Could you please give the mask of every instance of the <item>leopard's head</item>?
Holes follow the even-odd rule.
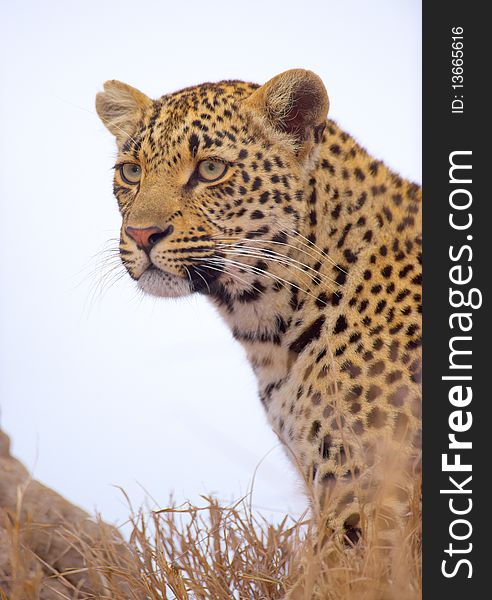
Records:
[[[240,264],[255,265],[259,257],[251,248],[276,239],[300,227],[308,212],[307,183],[316,158],[328,111],[328,96],[320,78],[310,71],[295,69],[278,75],[262,86],[236,81],[223,81],[216,84],[206,83],[152,100],[135,88],[117,81],[108,81],[96,100],[97,113],[116,139],[118,150],[114,179],[114,190],[122,216],[120,256],[130,275],[144,291],[157,296],[181,296],[197,291],[208,291],[219,279],[221,285],[241,290],[251,285],[255,278],[253,267],[245,271]]]

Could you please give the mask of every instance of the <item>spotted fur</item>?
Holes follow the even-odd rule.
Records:
[[[202,84],[152,100],[130,86],[111,80],[97,99],[97,111],[118,142],[118,164],[130,162],[141,165],[142,177],[138,185],[127,185],[116,167],[114,186],[122,217],[120,256],[129,273],[144,291],[159,296],[180,296],[199,291],[210,299],[245,349],[258,381],[259,396],[270,423],[307,481],[318,490],[331,490],[336,482],[364,482],[374,468],[379,444],[384,438],[397,453],[413,461],[420,445],[421,365],[421,191],[418,185],[405,180],[372,157],[332,120],[327,120],[328,98],[320,78],[308,71],[297,69],[281,74],[262,86],[236,81]],[[332,513],[334,526],[356,531],[362,504],[370,502],[369,486],[362,483],[357,494],[348,493]],[[200,182],[196,175],[197,164],[211,157],[227,166],[224,177],[213,183]],[[127,233],[127,228],[156,228],[161,232],[152,248],[140,249]]]

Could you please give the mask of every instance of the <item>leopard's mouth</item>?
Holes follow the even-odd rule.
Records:
[[[212,268],[205,265],[196,265],[186,267],[187,276],[182,277],[168,272],[151,263],[138,279],[138,287],[147,294],[159,297],[177,297],[189,295],[196,292],[206,294],[211,294],[214,284],[219,278],[223,272],[221,268],[215,267]]]
[[[219,266],[212,267],[205,265],[197,265],[195,266],[188,266],[187,269],[194,291],[206,294],[211,294],[215,283],[219,279],[223,272],[223,268]]]

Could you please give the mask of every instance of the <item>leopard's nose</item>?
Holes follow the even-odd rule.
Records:
[[[157,227],[136,228],[128,226],[125,230],[128,236],[132,238],[136,243],[138,248],[142,249],[149,252],[153,246],[173,232],[173,225],[169,225],[164,229]]]

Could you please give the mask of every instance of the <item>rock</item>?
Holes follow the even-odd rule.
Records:
[[[58,600],[71,597],[84,598],[86,594],[98,594],[104,590],[104,579],[100,572],[88,563],[88,548],[117,548],[123,562],[128,556],[128,549],[122,537],[114,527],[95,520],[82,509],[72,504],[53,490],[32,479],[25,467],[10,455],[10,441],[7,435],[0,430],[0,599],[4,591],[10,600]],[[113,554],[110,561],[116,560]]]

